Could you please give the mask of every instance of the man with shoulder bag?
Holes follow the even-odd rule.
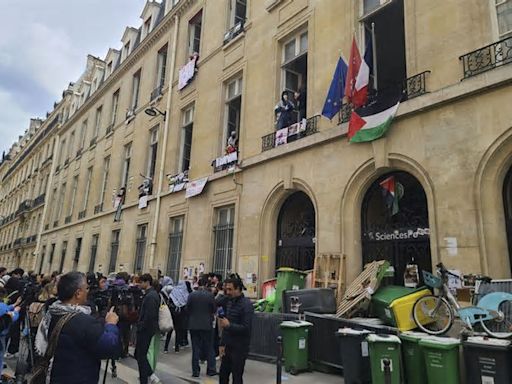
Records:
[[[46,382],[47,375],[51,384],[97,384],[99,379],[100,364],[102,359],[113,359],[119,356],[121,349],[121,344],[119,338],[118,317],[113,308],[106,314],[105,323],[90,315],[91,309],[87,306],[88,286],[85,274],[78,272],[69,272],[61,277],[57,285],[58,301],[51,305],[39,326],[35,344],[36,350],[40,355],[44,356],[34,370],[28,381],[29,384],[41,384]]]

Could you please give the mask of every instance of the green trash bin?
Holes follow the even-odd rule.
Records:
[[[285,364],[285,370],[293,375],[295,375],[302,371],[306,371],[309,370],[308,354],[308,346],[309,328],[314,324],[304,321],[286,321],[281,323],[281,327],[283,336],[283,353]]]
[[[460,342],[458,339],[437,337],[430,336],[418,342],[423,351],[426,365],[427,376],[429,384],[436,384],[440,383],[447,384],[459,384],[460,380],[459,361],[459,350]]]
[[[404,370],[405,382],[408,384],[427,384],[426,369],[423,353],[418,341],[430,336],[428,334],[417,332],[405,332],[400,334],[400,338],[402,343],[402,351]]]
[[[372,334],[367,337],[367,339],[369,346],[369,350],[371,370],[372,384],[401,384],[401,341],[397,336],[391,335],[380,335]]]
[[[273,311],[275,313],[281,313],[282,307],[282,295],[285,290],[299,290],[305,288],[305,282],[307,274],[304,272],[296,270],[292,268],[279,268],[277,271],[277,280],[275,294],[275,299]]]

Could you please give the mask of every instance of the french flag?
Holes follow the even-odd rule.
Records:
[[[363,106],[367,103],[368,95],[369,78],[373,59],[372,42],[369,38],[363,60],[361,58],[355,37],[353,39],[347,76],[345,94],[349,102],[356,108]]]

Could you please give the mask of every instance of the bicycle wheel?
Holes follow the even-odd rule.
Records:
[[[492,337],[503,339],[507,339],[512,337],[512,301],[505,301],[500,304],[498,311],[498,317],[491,320],[481,321],[482,327],[486,333]]]
[[[423,331],[432,335],[440,335],[446,333],[451,328],[453,321],[453,314],[449,303],[443,298],[432,295],[428,295],[417,300],[413,308],[413,318],[417,326]]]

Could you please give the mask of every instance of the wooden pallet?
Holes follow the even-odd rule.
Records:
[[[367,310],[372,294],[377,290],[383,275],[383,271],[389,267],[389,263],[386,261],[375,261],[365,265],[363,272],[350,284],[338,306],[337,317],[344,317],[349,318],[358,313]]]
[[[313,279],[315,288],[332,288],[335,290],[338,304],[342,297],[343,291],[345,288],[346,257],[339,254],[320,254],[315,259],[315,266]]]

